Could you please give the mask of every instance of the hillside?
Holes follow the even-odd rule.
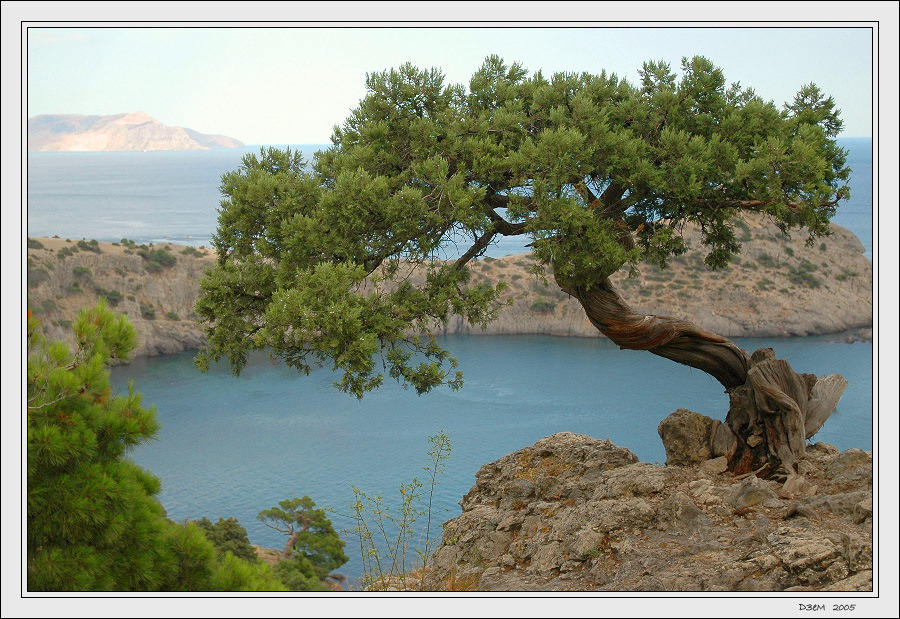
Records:
[[[738,263],[723,271],[712,272],[703,267],[701,251],[692,251],[674,260],[666,270],[641,264],[635,278],[619,272],[613,279],[626,299],[638,310],[692,319],[705,328],[729,337],[801,336],[864,329],[871,338],[873,281],[871,264],[854,234],[833,224],[833,235],[808,248],[800,234],[786,241],[774,226],[754,219],[742,228],[744,248]],[[205,339],[192,311],[199,292],[199,279],[214,259],[213,252],[169,244],[153,247],[172,256],[170,265],[143,258],[151,248],[54,238],[29,239],[28,258],[28,306],[42,317],[53,338],[70,338],[67,327],[78,308],[93,303],[99,293],[116,300],[116,309],[127,314],[140,335],[137,356],[164,354],[200,347]],[[456,317],[434,334],[543,334],[565,336],[602,337],[587,320],[579,304],[556,288],[551,276],[546,281],[527,270],[533,262],[530,253],[498,259],[485,258],[472,263],[473,283],[504,281],[509,285],[503,295],[511,303],[485,331]]]
[[[216,148],[235,148],[244,146],[242,142],[226,136],[203,134],[187,128],[168,126],[142,112],[104,116],[66,115],[41,115],[28,119],[28,151],[144,151],[167,150],[204,150]]]

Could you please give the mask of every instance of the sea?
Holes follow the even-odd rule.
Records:
[[[193,365],[193,352],[137,360],[112,370],[113,387],[123,393],[130,381],[156,411],[161,428],[154,440],[133,450],[130,457],[161,479],[160,500],[172,520],[235,517],[247,529],[251,543],[280,549],[286,540],[257,519],[257,514],[287,498],[307,496],[330,511],[328,515],[345,540],[349,562],[339,570],[354,584],[363,574],[358,539],[353,535],[355,489],[382,500],[398,516],[400,485],[417,478],[422,483],[422,509],[432,500],[431,531],[425,531],[426,514],[418,517],[413,544],[440,537],[440,523],[461,513],[458,502],[473,485],[478,467],[554,433],[574,431],[630,448],[642,461],[664,463],[665,453],[656,430],[661,420],[678,408],[687,408],[722,420],[729,404],[721,386],[708,375],[646,353],[619,350],[605,339],[526,336],[448,336],[439,342],[455,354],[466,379],[460,391],[442,388],[421,396],[392,382],[360,400],[334,389],[335,373],[324,367],[304,377],[258,353],[238,378],[222,363],[201,374]],[[27,235],[108,241],[169,242],[208,246],[216,225],[220,175],[239,166],[241,156],[260,147],[233,150],[105,153],[33,153],[28,156]],[[771,346],[800,372],[841,373],[850,383],[835,413],[812,440],[871,450],[877,424],[873,399],[873,344],[830,335],[800,338],[736,340],[746,350]],[[834,220],[859,236],[868,257],[873,258],[872,139],[842,139],[852,170],[851,199],[842,204]],[[440,433],[450,437],[452,450],[434,487],[430,482],[429,438]],[[511,239],[492,246],[487,254],[495,257],[527,251],[527,239]],[[309,158],[321,145],[295,145]]]

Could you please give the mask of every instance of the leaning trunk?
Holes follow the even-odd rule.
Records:
[[[589,287],[560,285],[562,289],[580,302],[592,324],[621,348],[643,350],[704,371],[717,379],[725,388],[730,398],[730,408],[725,422],[710,439],[714,454],[727,456],[730,470],[736,473],[755,472],[759,475],[783,477],[795,473],[795,463],[804,455],[806,439],[814,435],[834,409],[847,384],[847,380],[837,374],[818,378],[811,374],[797,374],[786,361],[777,359],[771,349],[761,349],[750,355],[728,339],[709,332],[688,321],[662,316],[638,314],[631,309],[613,288],[607,277]]]

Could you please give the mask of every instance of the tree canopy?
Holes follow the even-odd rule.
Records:
[[[64,343],[49,341],[41,333],[39,321],[29,315],[27,327],[27,582],[29,591],[152,591],[285,590],[268,565],[246,563],[228,553],[218,561],[212,544],[197,526],[172,523],[156,497],[160,480],[125,457],[129,449],[150,439],[156,432],[155,410],[142,407],[141,396],[130,386],[126,396],[112,393],[107,366],[114,359],[127,359],[135,343],[135,331],[124,316],[113,313],[102,303],[80,312],[73,326],[77,347],[73,352]]]
[[[500,286],[471,285],[466,263],[480,256],[497,236],[531,234],[534,255],[564,289],[588,307],[590,290],[607,288],[607,276],[642,259],[661,265],[686,250],[681,231],[688,222],[700,227],[709,268],[722,268],[741,247],[733,229],[742,212],[762,212],[784,229],[805,228],[810,240],[829,233],[829,222],[839,200],[848,196],[846,154],[834,141],[842,126],[833,100],[812,84],[802,86],[793,101],[780,107],[739,84],[728,84],[722,71],[704,57],[685,58],[677,75],[665,62],[644,62],[637,85],[611,74],[558,73],[548,77],[492,56],[474,73],[467,86],[447,83],[439,69],[422,70],[409,64],[367,76],[367,95],[334,132],[331,145],[307,165],[296,151],[268,149],[244,157],[240,168],[223,176],[219,225],[214,241],[219,260],[203,281],[197,313],[208,322],[208,347],[196,360],[201,367],[224,356],[239,373],[252,349],[266,349],[303,373],[325,363],[342,374],[337,386],[360,397],[383,382],[385,374],[423,393],[442,383],[459,388],[462,379],[453,357],[426,334],[454,313],[482,326],[497,316]],[[636,338],[620,332],[620,346],[651,348],[647,332]],[[727,386],[738,385],[747,362],[716,377]],[[615,321],[599,314],[591,320],[608,335],[615,332]],[[456,260],[436,260],[449,245],[464,243]],[[618,298],[601,300],[621,311]],[[665,349],[659,354],[687,362]]]

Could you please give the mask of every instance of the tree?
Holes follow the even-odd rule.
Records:
[[[107,367],[113,359],[127,359],[135,343],[135,331],[124,316],[110,312],[102,301],[92,308],[81,310],[73,327],[77,346],[73,353],[64,343],[47,341],[40,331],[40,323],[29,314],[27,326],[27,579],[29,591],[196,591],[233,589],[250,590],[285,590],[267,566],[250,566],[232,557],[216,562],[214,547],[195,525],[181,526],[170,521],[155,496],[160,487],[158,479],[126,458],[127,450],[150,439],[156,432],[155,410],[141,407],[141,397],[130,385],[127,396],[112,394]]]
[[[204,517],[193,523],[203,530],[208,539],[212,542],[219,556],[223,556],[230,552],[236,557],[246,561],[255,562],[258,558],[256,551],[250,543],[246,529],[234,518],[225,519],[221,517],[214,523]]]
[[[197,311],[208,323],[208,346],[196,359],[200,367],[224,356],[239,373],[252,349],[266,349],[303,373],[326,362],[343,374],[337,386],[360,397],[381,384],[385,373],[422,394],[443,383],[457,389],[463,381],[454,358],[425,333],[455,313],[475,324],[487,324],[497,315],[499,287],[470,286],[467,263],[480,256],[497,236],[531,234],[534,256],[564,291],[579,301],[593,324],[621,348],[645,350],[711,374],[730,393],[732,402],[722,437],[732,470],[788,475],[808,438],[832,411],[844,388],[840,379],[800,375],[765,351],[752,356],[728,340],[681,319],[635,313],[611,285],[610,275],[643,259],[662,266],[687,249],[682,233],[687,223],[699,226],[709,268],[724,268],[741,246],[733,231],[743,213],[765,213],[785,232],[804,227],[809,242],[830,232],[829,222],[840,199],[848,197],[846,154],[834,141],[842,125],[833,100],[810,83],[782,110],[737,83],[727,87],[723,72],[702,56],[683,60],[679,77],[663,62],[645,62],[636,86],[611,74],[531,74],[492,55],[472,77],[467,88],[446,83],[440,71],[404,66],[367,76],[368,95],[333,134],[331,147],[315,155],[310,171],[297,152],[269,149],[244,157],[240,168],[223,176],[221,209],[215,241],[219,261],[203,281]],[[466,238],[466,249],[455,261],[435,261],[442,246]]]
[[[326,581],[329,573],[346,563],[348,559],[343,553],[344,543],[334,529],[323,508],[316,509],[315,503],[307,496],[281,501],[277,506],[260,512],[257,517],[267,526],[289,536],[281,555],[284,559],[275,566],[275,571],[290,590],[327,590]]]

